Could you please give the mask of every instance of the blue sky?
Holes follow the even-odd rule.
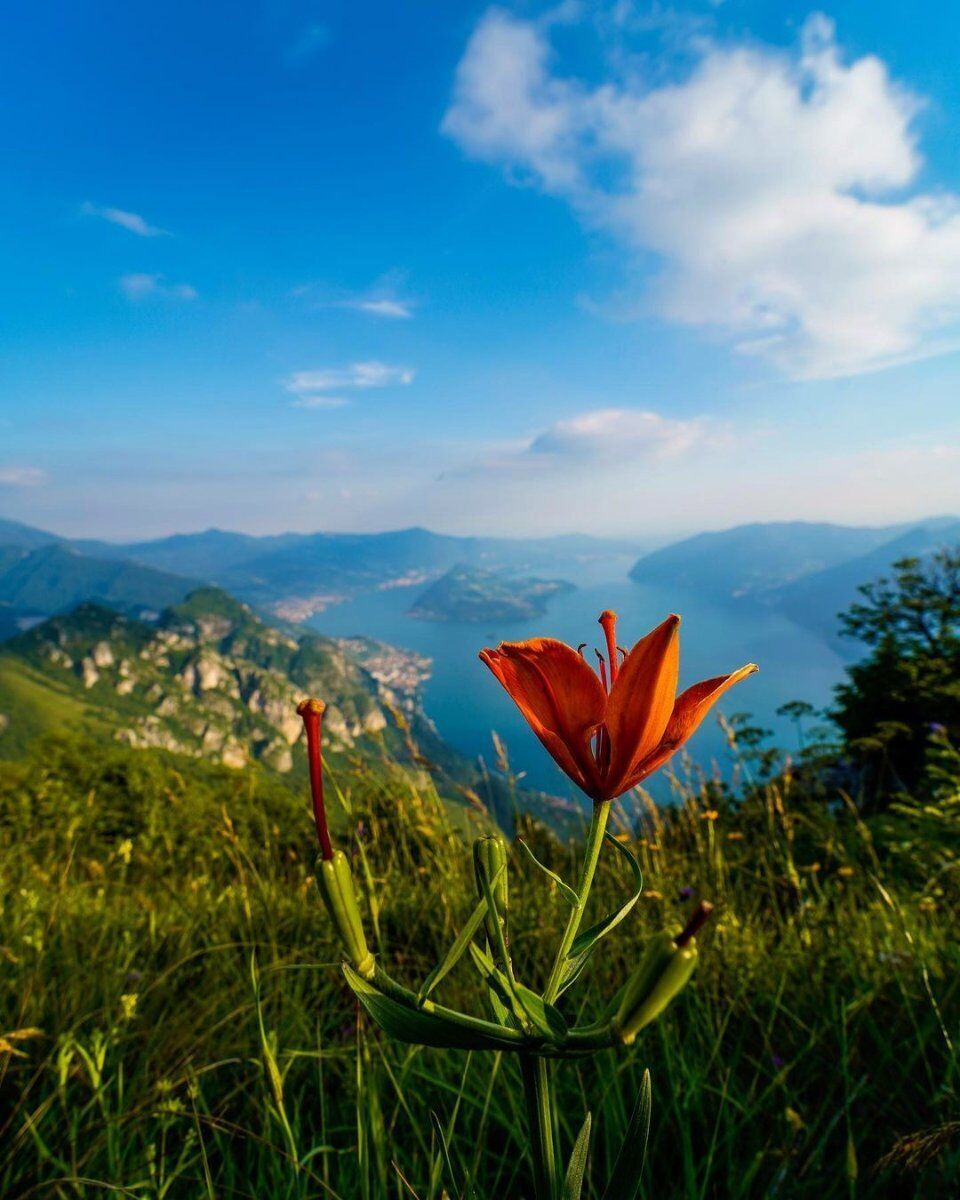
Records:
[[[222,4],[105,4],[24,5],[4,18],[0,233],[6,285],[0,294],[0,513],[67,533],[126,538],[217,526],[251,530],[377,529],[417,523],[452,532],[552,533],[570,530],[658,538],[755,519],[801,518],[877,523],[960,509],[960,80],[954,66],[960,19],[955,5],[637,4]]]

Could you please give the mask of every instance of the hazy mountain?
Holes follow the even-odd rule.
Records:
[[[51,533],[28,526],[21,523],[0,518],[0,547],[16,547],[28,549],[34,549],[42,546],[54,544],[64,540]]]
[[[8,521],[0,526],[10,530],[9,545],[27,550],[55,546],[97,559],[131,562],[147,568],[219,586],[285,618],[301,619],[326,605],[369,590],[428,583],[459,563],[483,569],[550,576],[580,581],[587,577],[620,578],[640,549],[636,542],[576,535],[532,539],[457,537],[416,528],[369,534],[291,533],[261,537],[213,529],[137,543],[111,544],[89,540],[69,540]],[[88,598],[114,599],[98,592]],[[170,601],[166,594],[157,606]]]
[[[865,554],[895,537],[903,527],[869,528],[799,522],[745,524],[726,531],[704,533],[667,546],[641,558],[629,573],[635,581],[669,585],[718,597],[740,597],[760,594],[802,577]]]
[[[908,557],[924,557],[944,546],[960,547],[960,520],[952,518],[932,522],[908,530],[868,552],[823,570],[812,573],[772,591],[765,599],[798,623],[818,631],[828,638],[836,637],[838,627],[837,614],[846,610],[857,598],[859,587],[891,573],[892,565],[900,559]]]
[[[212,529],[197,533],[175,535],[160,539],[112,546],[112,556],[128,558],[154,568],[208,581],[228,574],[252,560],[296,543],[303,535],[291,534],[263,537]]]
[[[253,538],[214,531],[117,549],[125,555],[169,570],[214,573],[220,583],[266,600],[288,599],[322,593],[346,593],[388,585],[410,585],[435,577],[458,564],[517,571],[548,568],[574,574],[585,565],[635,555],[636,545],[579,536],[542,539],[512,539],[449,536],[416,527],[409,529],[370,534],[319,533],[307,535],[288,534],[267,538]]]
[[[196,584],[190,580],[151,569],[132,562],[104,560],[82,554],[68,545],[54,542],[30,550],[24,546],[0,546],[0,602],[18,614],[46,616],[71,608],[83,600],[100,602],[127,612],[157,611],[182,599]]]

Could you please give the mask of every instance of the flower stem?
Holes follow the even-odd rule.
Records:
[[[584,861],[577,888],[578,902],[571,910],[544,995],[544,1001],[554,1003],[560,990],[567,964],[567,958],[582,921],[600,854],[610,809],[609,802],[594,805],[586,842]]]
[[[522,1055],[520,1060],[527,1106],[531,1150],[534,1174],[535,1200],[557,1200],[558,1174],[552,1100],[550,1085],[548,1061],[543,1058]]]

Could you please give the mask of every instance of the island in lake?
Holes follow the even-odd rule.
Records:
[[[500,572],[464,566],[455,566],[429,586],[417,599],[408,612],[413,617],[436,621],[477,622],[499,622],[524,621],[545,614],[547,602],[551,597],[576,590],[569,581],[518,577]]]

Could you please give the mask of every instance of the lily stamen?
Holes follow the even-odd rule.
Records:
[[[594,653],[597,657],[599,664],[599,675],[605,692],[609,693],[610,689],[610,685],[608,681],[606,662],[601,652],[595,649]]]

